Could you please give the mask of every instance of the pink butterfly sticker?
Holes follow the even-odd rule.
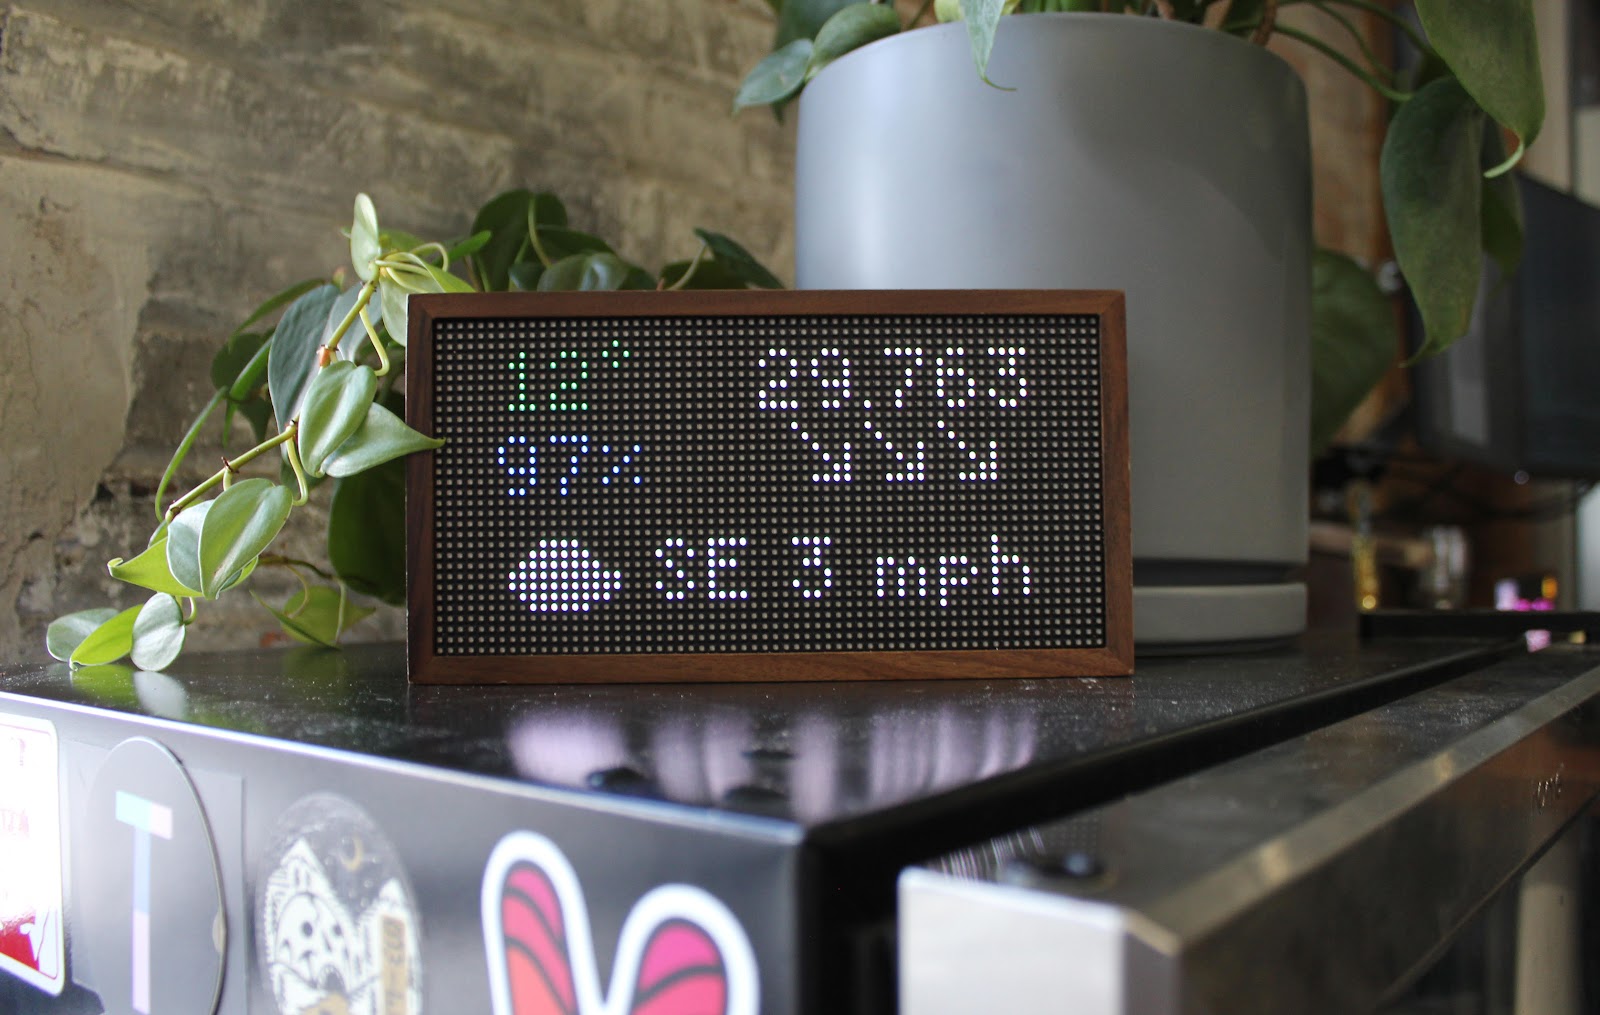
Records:
[[[753,951],[740,923],[720,901],[699,888],[678,884],[660,886],[639,899],[624,923],[608,990],[602,993],[583,890],[568,860],[549,839],[531,832],[516,832],[503,838],[491,855],[483,880],[481,902],[494,1015],[756,1015],[758,1000],[758,975]]]

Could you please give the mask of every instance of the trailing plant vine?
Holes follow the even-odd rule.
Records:
[[[452,292],[781,287],[781,282],[739,245],[725,236],[698,228],[699,252],[652,274],[619,256],[604,240],[569,227],[564,205],[551,194],[516,190],[496,196],[477,213],[470,236],[448,245],[380,228],[372,200],[358,195],[348,236],[355,282],[344,287],[342,273],[297,283],[263,302],[223,341],[211,364],[212,395],[182,439],[156,488],[154,529],[144,551],[107,562],[111,576],[152,593],[144,603],[126,609],[98,608],[68,614],[48,625],[47,650],[75,667],[114,663],[128,656],[139,669],[161,670],[176,660],[202,605],[248,583],[260,568],[284,570],[298,580],[298,590],[280,605],[256,597],[288,636],[301,642],[334,647],[345,632],[375,611],[358,596],[399,605],[405,592],[404,456],[442,444],[406,425],[397,381],[404,367],[409,295]],[[267,552],[295,510],[305,506],[325,482],[330,487],[326,565]],[[169,490],[219,407],[224,458],[220,468],[167,504]],[[255,444],[236,454],[228,454],[229,435],[240,418],[247,422]]]

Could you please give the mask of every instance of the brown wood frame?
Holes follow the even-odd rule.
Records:
[[[846,651],[791,653],[602,654],[553,656],[440,656],[433,653],[434,598],[434,454],[428,451],[409,456],[407,477],[408,583],[408,670],[410,681],[429,684],[753,681],[1108,676],[1132,673],[1133,657],[1130,507],[1124,297],[1119,291],[948,290],[832,291],[727,291],[449,294],[416,296],[410,299],[406,397],[408,423],[431,437],[434,431],[432,332],[436,321],[492,318],[801,315],[1094,314],[1101,318],[1101,441],[1106,643],[1102,648],[935,651]]]

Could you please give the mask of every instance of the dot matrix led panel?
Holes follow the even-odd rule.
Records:
[[[1122,294],[1111,292],[939,292],[516,293],[418,297],[411,302],[407,396],[409,422],[447,443],[409,463],[411,677],[422,682],[816,679],[1126,673],[1132,668]]]

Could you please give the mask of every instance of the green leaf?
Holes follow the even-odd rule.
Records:
[[[1325,448],[1337,430],[1394,363],[1399,346],[1393,306],[1371,275],[1351,258],[1320,248],[1313,258],[1312,323],[1312,403],[1311,444],[1314,454]]]
[[[626,282],[633,267],[612,254],[597,253],[571,256],[555,262],[540,276],[537,292],[617,290]]]
[[[341,591],[321,586],[313,586],[294,594],[282,610],[275,609],[257,596],[258,601],[278,619],[287,634],[299,641],[331,648],[337,646],[339,635],[375,611],[370,608],[355,606]]]
[[[999,22],[1004,13],[1007,0],[960,0],[960,6],[967,28],[973,56],[980,78],[989,83],[987,68],[991,55]]]
[[[213,387],[230,392],[245,374],[247,369],[255,368],[257,384],[266,364],[263,349],[269,337],[268,333],[250,332],[237,332],[229,337],[213,357],[210,370],[210,377]]]
[[[226,579],[222,584],[219,590],[219,594],[239,585],[249,578],[257,568],[259,561],[259,556],[250,559],[243,569]]]
[[[359,193],[355,200],[353,221],[350,233],[350,247],[351,259],[358,276],[363,282],[370,281],[374,276],[376,270],[372,264],[383,252],[380,244],[378,223],[373,203],[366,193]]]
[[[408,303],[410,291],[398,281],[398,277],[392,272],[386,270],[380,275],[379,290],[379,301],[387,332],[399,345],[404,346],[408,339]]]
[[[405,469],[402,461],[392,460],[376,468],[337,480],[329,507],[327,556],[337,576],[354,590],[393,604],[403,603],[405,596],[406,531],[404,506],[405,490]]]
[[[563,226],[567,221],[565,207],[553,195],[542,193],[536,195],[524,188],[504,193],[490,200],[479,212],[472,226],[474,233],[488,231],[492,235],[475,257],[479,278],[486,290],[505,290],[508,286],[508,270],[517,261],[528,239],[527,225],[531,205],[536,205],[535,214],[541,225]]]
[[[435,265],[429,264],[426,269],[436,287],[434,291],[450,293],[470,293],[475,292],[471,285],[457,276]]]
[[[1524,242],[1524,221],[1520,190],[1513,174],[1501,174],[1483,181],[1482,208],[1482,246],[1484,251],[1496,261],[1505,277],[1514,274],[1522,258]],[[1485,170],[1502,164],[1506,157],[1501,131],[1485,129],[1480,164]]]
[[[133,626],[142,607],[136,606],[117,613],[90,632],[69,656],[70,663],[75,666],[88,666],[113,663],[125,656],[131,651],[133,643]]]
[[[184,588],[198,590],[202,588],[200,557],[201,534],[205,520],[216,501],[204,501],[187,508],[170,523],[165,543],[167,564],[170,575]]]
[[[261,477],[238,481],[212,502],[212,508],[204,519],[199,547],[200,591],[206,598],[213,598],[271,543],[288,519],[294,495],[286,488]]]
[[[768,105],[785,101],[796,95],[804,83],[813,48],[810,38],[800,38],[788,43],[762,59],[747,75],[735,97],[733,107],[735,112],[754,106]]]
[[[297,283],[273,295],[253,310],[249,317],[236,328],[236,332],[243,332],[281,307],[299,298],[303,295],[327,283],[324,279],[308,279]]]
[[[452,262],[465,258],[477,253],[485,247],[491,238],[493,234],[486,230],[476,232],[447,249],[448,259]]]
[[[1426,338],[1420,356],[1439,352],[1467,331],[1481,273],[1481,204],[1482,178],[1479,167],[1484,114],[1455,79],[1440,79],[1424,87],[1402,106],[1392,122],[1382,150],[1380,172],[1385,208],[1398,262],[1421,312]]]
[[[280,426],[285,426],[296,415],[306,387],[316,367],[317,353],[320,346],[329,310],[338,296],[338,289],[331,284],[321,286],[302,295],[285,313],[274,334],[268,362],[268,384],[274,412]]]
[[[375,403],[368,408],[365,420],[357,431],[333,452],[324,463],[324,473],[336,477],[347,477],[417,451],[434,449],[443,445],[443,440],[430,438],[409,427],[396,414]]]
[[[46,631],[46,648],[52,657],[61,661],[68,661],[74,652],[90,634],[115,616],[117,611],[111,608],[96,608],[77,612],[63,616],[51,622]]]
[[[131,653],[133,665],[142,670],[163,670],[175,660],[182,650],[186,630],[180,605],[171,595],[159,593],[144,605],[133,624]]]
[[[1525,145],[1536,139],[1546,115],[1532,0],[1417,0],[1415,7],[1432,46],[1447,63],[1465,90],[1493,119],[1511,129]]]
[[[324,461],[362,426],[376,393],[377,380],[372,368],[337,360],[321,370],[308,390],[300,416],[301,422],[297,442],[303,468],[312,476],[322,476]]]
[[[526,260],[512,265],[508,273],[510,286],[513,290],[530,292],[537,290],[538,281],[544,272],[544,266],[536,260]]]
[[[777,277],[761,264],[743,247],[726,236],[697,227],[694,232],[707,246],[717,261],[745,283],[759,288],[778,289],[785,287]]]
[[[900,31],[900,21],[893,5],[861,2],[852,4],[839,10],[821,27],[814,39],[812,52],[807,64],[805,79],[810,80],[823,68],[840,57],[856,49]]]
[[[814,38],[826,22],[840,10],[849,5],[853,0],[785,0],[780,11],[773,49],[779,50],[797,40],[809,40]]]
[[[117,557],[108,562],[108,572],[116,579],[157,592],[192,598],[201,595],[196,587],[187,586],[175,578],[168,562],[167,538],[161,538],[131,560],[125,561]]]
[[[540,224],[538,230],[541,246],[553,262],[569,256],[585,253],[614,253],[613,249],[603,240],[595,236],[565,227]]]
[[[630,264],[622,283],[619,288],[625,290],[647,291],[656,289],[656,279],[643,269]]]
[[[380,229],[378,233],[378,242],[382,251],[411,251],[427,245],[427,241],[407,231],[396,229]]]
[[[713,256],[705,258],[695,270],[694,274],[682,288],[688,290],[747,289],[746,281]],[[687,271],[692,261],[677,261],[664,266],[660,275],[660,280],[664,288],[673,288]]]
[[[256,443],[260,443],[265,439],[267,426],[271,415],[271,404],[264,398],[255,398],[239,403],[229,403],[230,408],[234,409],[248,421]]]
[[[335,331],[359,300],[363,286],[352,286],[339,295],[329,309],[320,344],[326,345]],[[361,357],[368,344],[365,330],[357,319],[342,339],[336,355],[341,359],[356,361]],[[381,300],[369,300],[367,304],[368,316],[375,328],[382,322]]]

